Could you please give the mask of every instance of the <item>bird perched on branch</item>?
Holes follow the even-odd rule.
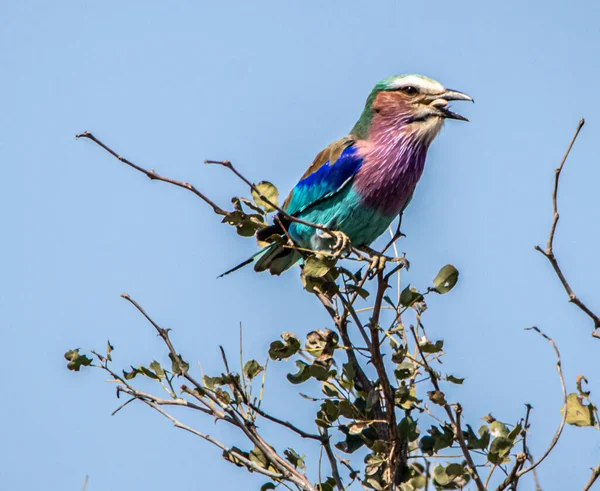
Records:
[[[359,119],[347,136],[334,142],[320,152],[281,206],[285,214],[280,213],[275,217],[274,224],[258,231],[257,238],[266,242],[274,235],[289,237],[299,248],[315,250],[329,250],[340,240],[325,231],[293,220],[291,216],[302,221],[322,225],[355,246],[367,246],[381,235],[410,202],[416,185],[422,174],[429,146],[442,127],[445,119],[468,121],[465,117],[451,111],[448,106],[449,101],[473,101],[471,97],[458,91],[447,89],[436,81],[421,75],[397,75],[378,82],[368,96],[365,107]],[[278,241],[271,244],[254,256],[256,272],[268,270],[273,274],[279,274],[290,267],[300,259],[300,252]]]

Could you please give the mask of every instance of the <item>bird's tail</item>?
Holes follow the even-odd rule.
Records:
[[[220,275],[219,278],[223,277],[232,273],[251,263],[255,262],[254,271],[261,272],[269,270],[271,274],[278,275],[288,269],[301,259],[301,255],[297,250],[287,247],[279,243],[273,243],[260,250],[248,259]]]

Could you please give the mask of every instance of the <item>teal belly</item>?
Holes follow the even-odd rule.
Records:
[[[396,215],[385,215],[372,208],[368,208],[362,203],[359,195],[353,190],[352,186],[347,186],[335,195],[312,206],[307,210],[298,215],[299,219],[309,222],[323,225],[331,229],[345,233],[349,238],[354,246],[369,245],[385,231],[394,219]],[[289,228],[290,235],[300,247],[316,250],[322,250],[329,249],[332,243],[332,239],[321,231],[307,225],[292,223]]]

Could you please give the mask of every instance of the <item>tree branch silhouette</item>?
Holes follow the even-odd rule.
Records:
[[[555,170],[555,174],[554,185],[552,194],[553,218],[545,250],[538,245],[534,248],[548,259],[568,296],[570,301],[591,318],[594,324],[594,330],[592,334],[595,337],[600,338],[600,334],[596,333],[596,329],[600,328],[600,319],[587,305],[582,302],[572,289],[563,272],[554,253],[553,246],[557,226],[560,216],[558,210],[558,192],[561,173],[572,148],[585,122],[583,117],[579,122],[574,135],[559,165]]]

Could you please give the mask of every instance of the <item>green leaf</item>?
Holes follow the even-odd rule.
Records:
[[[249,459],[254,462],[259,466],[265,469],[269,467],[269,460],[267,456],[263,453],[261,449],[255,446],[249,455]]]
[[[332,477],[328,477],[326,481],[322,483],[317,484],[317,488],[316,486],[317,491],[332,491],[334,490],[336,485],[336,481]]]
[[[346,440],[336,443],[335,446],[337,448],[342,452],[351,454],[363,446],[365,442],[361,436],[353,435],[347,435]]]
[[[288,447],[283,453],[286,459],[296,468],[303,469],[305,468],[305,464],[304,460],[305,456],[301,456],[292,449]]]
[[[124,370],[123,371],[124,378],[127,380],[131,380],[135,378],[137,376],[136,375],[140,373],[139,370],[132,366],[131,365],[131,370],[132,371],[128,372]]]
[[[172,373],[176,375],[182,375],[179,365],[179,364],[176,359],[172,353],[169,353],[169,357],[172,363]],[[187,372],[189,369],[189,363],[185,362],[180,354],[178,356],[181,361],[182,367],[184,372]]]
[[[413,362],[405,361],[399,364],[395,367],[394,372],[395,377],[399,380],[404,380],[409,378],[413,375],[415,371],[415,367]]]
[[[269,357],[273,360],[281,360],[286,359],[297,353],[301,346],[300,342],[293,333],[285,332],[281,336],[284,341],[285,342],[277,341],[272,342],[269,349]]]
[[[68,361],[67,368],[72,371],[80,371],[81,366],[90,366],[93,360],[89,358],[85,355],[80,354],[78,349],[76,349],[67,351],[64,355],[64,358]]]
[[[426,477],[422,475],[420,475],[413,478],[409,481],[409,485],[411,486],[413,490],[416,490],[425,488],[427,481]]]
[[[487,449],[490,441],[490,433],[489,429],[487,425],[482,425],[479,429],[479,438],[475,434],[473,430],[470,425],[467,425],[467,431],[463,431],[463,434],[466,440],[468,449],[483,450]]]
[[[576,378],[576,387],[578,392],[581,397],[589,397],[590,395],[590,391],[585,391],[582,386],[582,385],[585,381],[586,385],[588,382],[584,375],[578,375]]]
[[[457,269],[452,265],[448,264],[441,268],[439,272],[436,276],[433,281],[433,286],[436,292],[440,294],[444,294],[450,291],[456,284],[458,280],[459,273]]]
[[[461,476],[467,473],[467,471],[463,465],[455,463],[451,463],[446,467],[445,471],[447,475],[452,476]]]
[[[445,489],[447,489],[446,486],[453,480],[446,472],[445,468],[441,465],[437,465],[434,469],[433,474],[435,484],[436,484]]]
[[[348,284],[347,287],[348,291],[353,293],[357,293],[362,299],[366,299],[368,298],[370,294],[365,288],[357,286],[358,285]]]
[[[217,386],[221,385],[220,381],[221,381],[220,377],[213,377],[206,375],[202,376],[202,380],[204,384],[208,389],[212,390]]]
[[[407,287],[405,287],[400,296],[400,304],[405,307],[409,307],[415,303],[419,301],[423,300],[423,295],[416,290],[416,288],[411,288],[409,284]]]
[[[237,209],[238,204],[240,201],[254,211],[260,214],[264,214],[265,212],[261,208],[256,205],[250,200],[246,198],[242,197],[238,198],[232,198],[232,202],[236,208]],[[243,211],[240,205],[239,210]]]
[[[513,446],[513,442],[507,438],[501,436],[493,439],[491,443],[487,458],[490,463],[497,464],[502,464],[508,456]]]
[[[279,194],[277,188],[271,183],[267,181],[262,181],[255,185],[256,191],[253,189],[251,192],[252,197],[257,206],[261,207],[267,212],[272,212],[276,209],[261,199],[261,195],[263,196],[273,204],[278,205],[278,196]]]
[[[221,401],[226,404],[229,404],[231,401],[231,397],[229,393],[222,389],[218,388],[214,390],[214,392],[217,398]]]
[[[516,424],[513,428],[508,435],[507,438],[513,442],[514,442],[519,435],[520,435],[523,428],[521,424]]]
[[[334,398],[339,399],[343,398],[343,396],[339,390],[331,383],[327,381],[323,381],[322,384],[322,390],[325,395],[329,397],[333,397]]]
[[[366,402],[366,411],[368,412],[372,410],[376,405],[379,401],[379,394],[378,390],[373,388],[369,391]]]
[[[160,380],[160,378],[153,372],[152,371],[145,367],[140,365],[138,368],[138,372],[143,375],[149,378],[156,380]]]
[[[245,237],[253,237],[258,229],[263,228],[261,224],[251,219],[246,219],[236,226],[236,231],[240,236]]]
[[[333,331],[329,329],[324,330],[318,329],[309,333],[308,333],[306,337],[305,350],[313,356],[318,357],[320,361],[324,362],[329,360],[339,341],[339,336]]]
[[[317,419],[316,421],[319,426],[328,427],[339,418],[340,414],[338,403],[329,399],[324,401],[319,412],[317,414]]]
[[[583,403],[583,399],[576,393],[570,393],[567,398],[566,411],[567,409],[566,423],[572,425],[581,427],[592,426],[595,424],[595,420],[592,405],[587,405]],[[560,412],[564,414],[565,407],[563,407]]]
[[[408,410],[413,409],[416,404],[414,403],[420,402],[416,397],[416,388],[414,384],[408,387],[403,381],[400,386],[395,392],[394,397],[395,405],[403,409]]]
[[[447,375],[449,376],[446,376],[445,380],[452,383],[460,385],[464,382],[465,378],[458,378],[452,375]]]
[[[112,357],[111,354],[113,350],[114,352],[114,348],[111,344],[109,340],[107,342],[106,358],[108,361],[112,361]]]
[[[389,296],[388,297],[387,295],[383,297],[383,300],[389,305],[393,308],[396,309],[397,307],[394,303]]]
[[[441,351],[442,351],[444,343],[443,340],[438,340],[434,344],[426,340],[423,344],[419,343],[420,350],[424,353],[437,353]]]
[[[407,354],[408,354],[408,350],[406,346],[402,345],[401,346],[394,350],[392,354],[392,362],[398,364],[402,363],[405,359]]]
[[[402,419],[398,425],[398,431],[400,436],[407,439],[410,443],[414,441],[419,437],[419,431],[417,427],[417,422],[413,420],[410,416],[407,416]]]
[[[350,435],[357,435],[362,433],[371,423],[371,421],[366,420],[368,421],[355,421],[348,424],[347,427]]]
[[[304,382],[308,380],[311,376],[310,370],[311,366],[303,361],[301,360],[297,360],[296,365],[298,368],[298,372],[294,374],[288,374],[287,377],[288,381],[293,384],[299,384]]]
[[[433,425],[429,431],[429,432],[433,440],[433,453],[437,452],[440,450],[451,446],[454,440],[454,433],[451,427],[447,425],[443,425],[441,428],[442,431]],[[425,440],[424,444],[428,444],[429,442]]]
[[[159,379],[161,379],[165,377],[165,373],[163,369],[160,364],[157,361],[153,361],[149,366],[154,372],[157,375]]]
[[[339,406],[340,414],[344,417],[350,419],[359,419],[363,417],[360,410],[353,404],[347,400],[339,400]]]
[[[445,399],[445,397],[444,393],[438,390],[434,390],[436,391],[429,391],[428,394],[429,399],[435,404],[442,406],[443,406],[448,403]]]
[[[419,442],[419,447],[423,453],[429,455],[433,455],[434,451],[435,440],[432,436],[426,435],[421,438]]]
[[[317,278],[321,278],[325,276],[335,265],[335,261],[325,257],[317,255],[310,255],[306,260],[303,267],[302,272],[304,276],[308,277]]]
[[[254,378],[264,370],[263,366],[259,364],[256,360],[252,359],[245,363],[243,368],[243,372],[246,378],[250,380]]]
[[[508,437],[509,431],[507,427],[502,423],[498,421],[495,421],[490,424],[490,428],[489,426],[491,436],[496,437]]]
[[[238,458],[235,456],[238,455],[244,457],[249,460],[249,453],[245,452],[238,448],[233,446],[230,451],[223,451],[222,455],[223,459],[233,463],[239,467],[245,467],[246,465]]]

